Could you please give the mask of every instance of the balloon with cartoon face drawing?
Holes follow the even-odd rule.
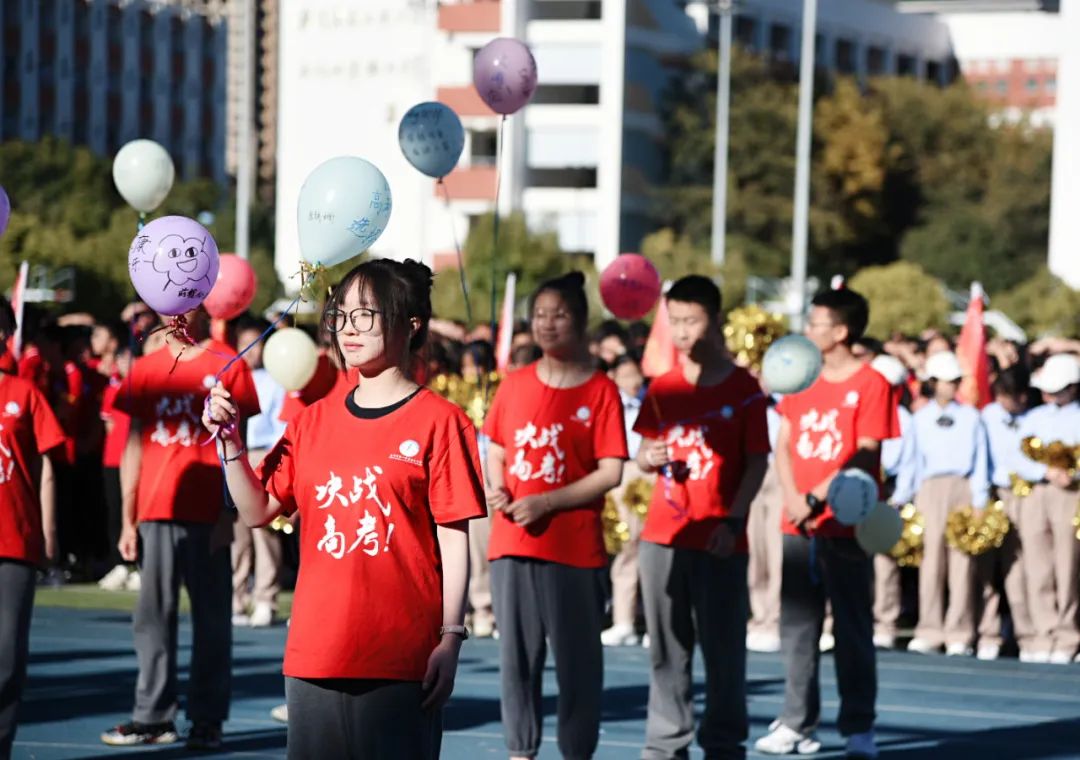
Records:
[[[198,307],[208,295],[217,279],[219,267],[219,256],[216,243],[206,228],[190,218],[179,216],[166,216],[151,221],[136,235],[129,250],[129,270],[132,282],[142,300],[159,314],[170,316],[181,315]]]

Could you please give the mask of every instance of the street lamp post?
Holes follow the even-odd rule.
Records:
[[[806,307],[807,256],[810,171],[810,155],[812,126],[817,0],[804,0],[803,5],[799,90],[795,188],[794,199],[791,285],[792,291],[790,295],[792,304],[791,325],[794,330],[801,330]]]
[[[712,219],[711,259],[714,265],[722,265],[725,260],[727,174],[730,100],[730,67],[732,42],[733,0],[717,0],[717,9],[719,20],[718,60],[716,106],[716,133],[715,138]]]
[[[254,0],[233,0],[237,3],[243,32],[242,69],[236,143],[237,152],[235,245],[237,255],[244,260],[249,259],[250,239],[250,210],[254,181],[254,155],[256,150],[254,128],[254,83],[255,13]]]

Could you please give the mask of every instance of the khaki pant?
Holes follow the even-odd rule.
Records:
[[[1047,484],[1038,484],[1023,504],[1024,514],[1020,523],[1020,539],[1024,549],[1023,558],[1029,610],[1034,628],[1032,647],[1033,651],[1075,652],[1080,642],[1077,620],[1078,606],[1078,572],[1080,568],[1080,544],[1077,540],[1072,522],[1080,495],[1074,490],[1066,490]]]
[[[946,644],[972,646],[975,635],[974,603],[975,597],[975,565],[974,558],[949,546],[945,537],[947,518],[953,511],[971,504],[971,490],[966,478],[955,476],[943,476],[927,480],[921,486],[915,500],[915,506],[925,519],[924,553],[919,575],[919,619],[914,635],[934,645]]]
[[[748,632],[779,637],[780,601],[783,558],[783,535],[780,527],[783,497],[775,466],[770,464],[760,489],[750,507],[747,526],[749,547],[748,579],[751,617],[748,626]]]
[[[901,612],[901,575],[897,560],[886,554],[876,554],[873,559],[874,581],[874,634],[880,636],[896,636],[898,632],[898,623]]]
[[[276,610],[280,584],[283,551],[279,536],[268,528],[250,528],[238,519],[234,525],[234,536],[231,550],[233,595],[232,608],[234,614],[245,614],[254,604],[267,603]],[[249,460],[255,468],[267,454],[267,450],[251,450],[249,454]],[[254,573],[254,584],[250,591],[248,587],[251,574]]]
[[[469,521],[470,575],[468,593],[469,602],[473,612],[473,626],[479,618],[494,623],[494,616],[492,610],[492,597],[488,551],[491,527],[490,515],[483,518]]]
[[[610,573],[612,588],[612,625],[633,627],[635,623],[638,600],[639,567],[638,562],[638,552],[643,524],[643,520],[624,503],[624,494],[628,483],[642,477],[655,483],[654,476],[644,474],[632,459],[624,464],[622,481],[618,487],[611,492],[616,503],[620,519],[628,525],[629,537],[612,561]]]
[[[980,645],[1001,645],[1001,597],[998,579],[1002,579],[1011,617],[1014,635],[1022,652],[1031,648],[1034,629],[1028,607],[1026,581],[1020,533],[1020,522],[1025,500],[1006,491],[1003,495],[1005,511],[1012,525],[1001,548],[987,552],[976,559],[977,574],[981,598],[981,613],[978,631]]]

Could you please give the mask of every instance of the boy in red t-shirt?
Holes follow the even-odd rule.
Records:
[[[169,334],[165,346],[137,360],[115,396],[114,407],[130,415],[130,432],[121,462],[122,522],[119,550],[125,562],[140,560],[140,593],[134,616],[134,637],[139,669],[132,720],[102,734],[102,742],[114,746],[176,742],[174,720],[178,710],[177,616],[181,580],[189,593],[194,643],[186,709],[193,726],[186,743],[190,749],[215,749],[221,746],[221,727],[229,708],[231,656],[231,570],[230,547],[234,512],[225,510],[225,485],[215,446],[207,445],[200,419],[208,392],[219,381],[232,391],[242,422],[260,409],[250,370],[242,360],[224,369],[235,353],[227,345],[208,339],[209,320],[203,309],[187,314],[189,332],[198,345],[186,346]]]
[[[880,479],[880,442],[900,434],[891,387],[881,375],[852,354],[851,347],[862,336],[868,321],[867,301],[851,289],[824,291],[814,299],[804,334],[821,350],[824,360],[820,376],[808,390],[784,397],[777,408],[782,418],[776,446],[776,464],[784,496],[783,530],[784,534],[780,629],[786,673],[785,703],[780,716],[754,747],[765,754],[813,754],[821,747],[814,734],[820,718],[819,647],[827,598],[831,604],[834,619],[835,657],[841,702],[837,726],[847,740],[847,757],[873,758],[878,755],[873,733],[876,695],[876,663],[873,636],[871,560],[854,539],[854,529],[838,523],[826,501],[830,481],[843,469],[858,468]]]
[[[56,552],[55,485],[52,452],[61,457],[64,434],[43,395],[26,379],[0,374],[0,758],[10,757],[15,734],[17,712],[26,675],[36,570],[43,559],[54,560]],[[10,304],[0,296],[0,352],[6,352],[6,341],[14,329],[15,319]]]
[[[713,281],[701,276],[687,276],[676,282],[665,295],[672,338],[680,360],[675,368],[652,381],[633,429],[644,437],[636,463],[646,472],[662,472],[654,488],[639,551],[640,575],[652,666],[644,759],[683,757],[694,737],[691,666],[695,635],[700,643],[706,671],[706,702],[697,739],[708,757],[742,756],[748,731],[746,696],[746,632],[748,616],[746,519],[750,505],[762,483],[770,450],[766,418],[767,401],[757,381],[745,370],[734,365],[725,352],[721,329],[721,293]]]

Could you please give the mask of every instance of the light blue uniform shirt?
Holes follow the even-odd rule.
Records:
[[[619,393],[623,408],[628,454],[630,460],[635,459],[642,441],[642,435],[633,431],[633,427],[640,412],[645,390],[644,387],[638,397],[632,397],[619,389]]]
[[[991,467],[991,480],[994,486],[1007,489],[1011,486],[1010,475],[1019,472],[1023,465],[1021,460],[1025,460],[1021,451],[1021,427],[1026,414],[1011,415],[1001,404],[995,402],[985,407],[981,414],[988,438]]]
[[[986,432],[978,411],[972,407],[951,402],[943,408],[933,400],[914,414],[914,420],[918,487],[931,477],[956,476],[967,478],[971,487],[972,507],[981,508],[987,503],[989,483],[988,471],[989,459]]]
[[[279,418],[286,395],[285,389],[273,379],[265,368],[254,369],[252,374],[262,412],[248,419],[247,446],[249,450],[271,449],[283,434],[286,426]]]
[[[1046,443],[1057,441],[1074,446],[1080,443],[1080,402],[1074,402],[1060,407],[1054,404],[1044,404],[1032,410],[1025,416],[1020,429],[1020,439],[1031,436],[1036,436]],[[1045,479],[1047,467],[1021,455],[1018,460],[1018,473],[1023,479],[1036,483]]]
[[[895,484],[890,500],[893,504],[906,504],[913,500],[916,489],[916,476],[917,468],[914,417],[906,407],[898,406],[897,411],[900,425],[901,437],[883,441],[881,445],[881,465],[887,476],[895,478]]]

